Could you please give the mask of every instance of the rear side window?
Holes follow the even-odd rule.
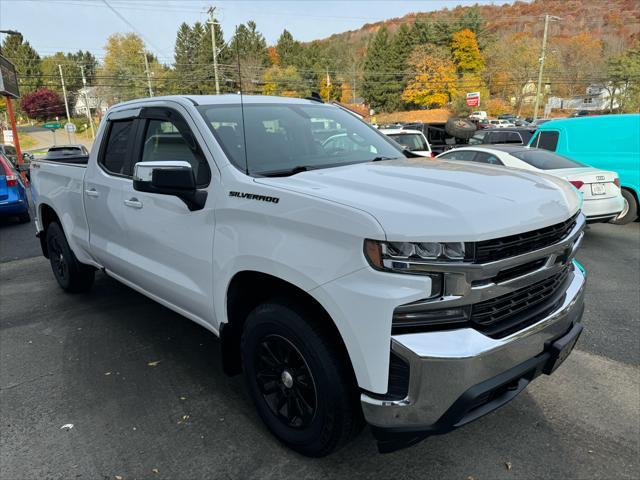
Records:
[[[108,134],[102,155],[99,162],[108,172],[119,175],[126,175],[127,160],[131,145],[134,133],[134,120],[122,120],[120,121],[114,121],[110,122]]]
[[[552,152],[547,151],[543,149],[528,149],[509,153],[513,156],[541,170],[547,170],[584,167],[585,165]]]
[[[502,161],[499,160],[496,156],[489,153],[483,152],[478,152],[475,157],[474,160],[476,162],[489,164],[494,165],[503,165]]]
[[[443,154],[438,158],[448,160],[471,161],[474,159],[476,152],[471,150],[460,150],[458,151],[454,150],[445,154]]]
[[[505,132],[505,137],[504,143],[515,143],[519,144],[523,143],[520,134],[517,132]]]
[[[539,132],[536,140],[537,144],[536,147],[539,148],[554,152],[557,146],[559,136],[559,132],[550,130],[548,131],[543,131]]]

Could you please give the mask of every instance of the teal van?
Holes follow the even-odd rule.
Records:
[[[620,115],[605,115],[553,120],[539,125],[528,146],[546,149],[584,164],[600,169],[614,171],[618,173],[625,203],[625,208],[613,222],[619,224],[630,223],[638,217],[638,209],[640,194],[640,114],[624,114]]]

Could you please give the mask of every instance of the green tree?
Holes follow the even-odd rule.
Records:
[[[640,45],[611,58],[607,61],[606,72],[607,81],[604,86],[610,96],[610,101],[609,110],[613,112],[615,103],[618,102],[620,111],[635,112],[640,112]]]
[[[362,87],[362,95],[373,109],[387,111],[393,111],[399,108],[402,103],[400,96],[402,83],[398,81],[393,58],[395,53],[387,29],[383,27],[378,31],[369,44],[365,58]]]
[[[286,67],[292,65],[297,65],[302,51],[302,48],[300,42],[296,41],[288,30],[285,29],[278,39],[275,48],[275,50],[278,56],[282,67]]]
[[[249,20],[246,25],[242,24],[237,27],[229,46],[230,55],[234,66],[239,63],[239,76],[242,78],[238,78],[237,65],[235,75],[235,86],[240,88],[245,93],[254,93],[258,91],[264,69],[269,65],[269,60],[266,42],[263,35],[258,31],[255,22]]]
[[[34,91],[42,86],[42,80],[41,59],[37,52],[31,46],[28,41],[24,41],[23,37],[19,35],[7,35],[2,43],[2,55],[14,64],[17,72],[20,93],[25,94]]]

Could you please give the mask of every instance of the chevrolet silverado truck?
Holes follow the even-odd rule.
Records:
[[[412,158],[383,135],[341,108],[311,100],[254,96],[226,95],[156,97],[118,104],[105,113],[87,163],[40,160],[31,163],[37,235],[59,285],[68,292],[88,291],[98,270],[204,327],[220,337],[223,369],[230,374],[244,374],[247,390],[267,428],[285,445],[308,456],[324,456],[342,446],[368,422],[382,452],[390,452],[469,423],[513,399],[538,375],[552,373],[571,351],[581,332],[585,273],[574,258],[583,236],[585,221],[576,189],[562,180],[542,174],[487,165]],[[325,142],[328,132],[345,134],[340,143]]]

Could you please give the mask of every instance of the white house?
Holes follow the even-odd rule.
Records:
[[[616,109],[619,107],[618,99],[624,93],[621,89],[610,85],[596,84],[591,84],[586,89],[585,94],[581,95],[576,95],[568,98],[554,97],[549,97],[545,110],[557,109],[570,110],[605,111],[611,108]],[[611,102],[611,96],[613,92],[613,105]]]
[[[108,105],[105,99],[100,97],[96,87],[86,87],[77,91],[76,96],[76,102],[74,108],[75,115],[86,115],[86,105],[87,101],[93,114],[99,113],[100,114],[104,114],[108,108]]]

